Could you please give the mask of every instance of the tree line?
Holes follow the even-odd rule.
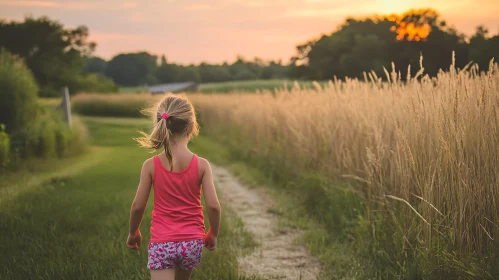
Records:
[[[423,65],[427,74],[436,75],[439,69],[447,69],[451,63],[451,53],[455,52],[455,63],[457,67],[463,67],[470,61],[477,63],[481,69],[487,69],[490,59],[499,57],[499,35],[490,35],[488,30],[482,26],[477,27],[475,34],[468,37],[461,33],[441,19],[436,11],[428,9],[410,11],[401,15],[377,16],[361,19],[347,18],[341,26],[331,33],[297,46],[296,53],[287,64],[280,61],[266,61],[256,58],[252,61],[239,57],[232,63],[211,64],[205,63],[186,65],[169,62],[166,57],[143,52],[118,54],[108,61],[93,55],[97,44],[88,40],[89,30],[84,26],[73,28],[66,28],[62,24],[47,17],[34,18],[26,17],[23,22],[8,22],[0,20],[0,47],[23,58],[34,76],[40,88],[40,96],[50,96],[58,94],[61,87],[68,86],[75,92],[83,91],[102,92],[116,91],[119,86],[139,86],[164,83],[192,81],[202,83],[243,80],[270,79],[326,80],[335,78],[352,77],[362,77],[364,72],[374,70],[379,76],[383,76],[383,67],[388,68],[394,63],[405,77],[408,64],[415,73],[419,68],[420,55],[424,57]]]
[[[108,77],[121,86],[140,86],[149,84],[182,82],[189,81],[201,83],[222,82],[240,80],[273,79],[283,79],[288,77],[289,66],[285,65],[280,61],[273,61],[267,62],[257,58],[252,61],[248,61],[239,56],[234,63],[213,64],[201,63],[198,65],[182,65],[168,62],[164,55],[159,57],[146,52],[120,54],[107,61],[98,57],[92,57],[87,59],[84,72],[89,73],[96,73]]]
[[[461,33],[441,19],[438,13],[430,8],[429,9],[412,10],[401,15],[392,15],[357,19],[349,18],[333,33],[297,46],[297,55],[292,58],[290,73],[290,78],[325,80],[337,77],[362,77],[364,72],[373,70],[379,75],[384,73],[383,67],[390,70],[392,62],[398,67],[404,77],[407,73],[408,65],[415,72],[419,70],[419,60],[422,55],[424,59],[423,64],[424,72],[432,76],[437,74],[439,70],[449,68],[452,61],[452,52],[455,52],[455,65],[460,68],[471,62],[477,63],[484,70],[488,69],[489,62],[493,58],[499,59],[499,34],[491,36],[486,28],[478,26],[474,35],[468,37]]]

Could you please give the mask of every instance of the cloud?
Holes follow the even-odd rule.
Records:
[[[59,7],[63,9],[67,9],[86,10],[90,10],[94,9],[103,8],[104,7],[104,3],[93,3],[81,1],[70,1],[68,2],[63,2],[62,4],[61,2]]]
[[[375,1],[369,0],[338,0],[334,1],[314,0],[299,0],[301,1],[300,5],[287,6],[281,14],[281,17],[288,18],[315,18],[313,19],[321,18],[344,17],[352,14],[357,15],[373,14],[374,9],[377,5]]]
[[[153,25],[166,24],[164,21],[164,18],[152,17],[149,15],[146,16],[146,14],[142,12],[135,12],[127,16],[128,22],[134,23],[138,23],[143,24],[149,28],[151,28],[155,26]],[[155,29],[151,29],[152,32]],[[154,31],[158,31],[160,30],[156,30]]]
[[[121,39],[129,37],[130,35],[125,34],[121,33],[103,32],[91,32],[89,38],[91,40],[100,41],[98,42],[110,41],[118,39]]]
[[[247,1],[240,3],[250,7],[262,7],[266,6],[266,3],[263,1]]]
[[[82,10],[89,10],[98,8],[103,7],[103,3],[92,2],[78,1],[66,1],[62,2],[54,1],[30,1],[28,0],[14,1],[10,0],[12,1],[0,2],[0,6],[18,7],[35,8],[48,8],[46,9],[55,8],[61,9]]]
[[[11,22],[20,21],[24,18],[20,17],[12,17],[6,16],[8,17],[0,17],[0,21],[2,21],[2,20],[7,22]]]
[[[192,5],[188,5],[184,6],[184,10],[191,11],[199,11],[214,10],[215,8],[215,6],[206,4],[190,4]]]
[[[137,2],[124,2],[121,4],[121,8],[126,9],[136,8],[137,6]]]
[[[283,4],[288,5],[293,5],[296,0],[274,0],[270,1],[260,0],[224,0],[224,4],[228,5],[232,5],[248,7],[252,8],[273,7],[282,7]]]
[[[292,8],[287,10],[284,14],[285,16],[292,17],[315,17],[313,18],[321,17],[325,17],[342,16],[348,13],[348,9],[300,9]]]
[[[361,17],[381,12],[384,7],[378,3],[390,3],[394,0],[149,0],[0,0],[0,18],[22,20],[27,13],[36,16],[46,15],[63,23],[70,28],[84,23],[90,29],[90,39],[98,43],[97,54],[109,58],[118,53],[146,49],[152,53],[159,54],[165,53],[170,60],[178,62],[198,62],[202,60],[214,62],[233,59],[239,53],[247,57],[258,56],[265,58],[288,58],[294,54],[296,45],[332,31],[348,16]],[[476,0],[405,0],[396,5],[429,6],[442,13],[442,19],[456,26],[459,31],[473,32],[475,26],[483,22],[495,35],[499,22],[496,15],[499,10],[499,0],[485,0],[476,5]]]
[[[148,17],[147,17],[142,13],[134,13],[129,16],[128,17],[129,21],[135,23],[145,23],[149,22]]]
[[[0,5],[6,6],[21,7],[58,7],[58,3],[50,1],[5,1],[7,2],[0,3]]]
[[[97,43],[97,48],[98,52],[95,54],[106,59],[110,59],[111,58],[119,53],[123,53],[144,50],[150,48],[154,41],[157,40],[156,36],[139,34],[129,34],[114,32],[92,32],[89,37],[89,41],[93,41]],[[115,49],[117,45],[120,45],[119,49]]]

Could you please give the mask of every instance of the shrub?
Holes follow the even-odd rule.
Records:
[[[70,89],[71,94],[82,92],[107,93],[117,92],[119,89],[117,85],[110,79],[100,74],[93,73],[91,74],[87,74],[78,76],[75,80],[75,85],[68,85]]]
[[[50,97],[60,97],[61,95],[61,90],[48,86],[43,86],[45,87],[40,88],[38,94],[41,97],[49,98]]]
[[[6,167],[8,162],[9,162],[10,152],[10,140],[9,136],[5,131],[5,126],[2,124],[0,124],[0,167]]]
[[[86,146],[85,139],[86,141],[87,133],[86,128],[80,121],[77,117],[73,117],[73,122],[71,130],[64,122],[59,122],[55,128],[56,153],[58,157],[62,157],[78,153],[84,150]]]
[[[36,101],[38,88],[31,72],[25,65],[23,61],[17,57],[2,49],[0,52],[0,122],[6,126],[6,131],[10,132],[22,127],[33,118],[36,111]]]
[[[61,157],[79,149],[82,144],[78,127],[72,130],[65,124],[61,113],[48,106],[40,106],[37,101],[37,87],[31,73],[21,59],[1,49],[0,54],[0,121],[1,125],[0,130],[0,166],[6,167],[9,162],[15,166],[16,161],[21,158],[38,157],[46,158],[57,156]]]
[[[77,121],[71,130],[64,121],[61,112],[39,108],[38,117],[34,119],[21,129],[16,131],[12,135],[12,146],[20,158],[38,157],[42,158],[61,157],[74,153],[80,150],[84,145],[80,128]]]

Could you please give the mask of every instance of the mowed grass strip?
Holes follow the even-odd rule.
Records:
[[[139,252],[129,251],[125,245],[128,228],[129,209],[135,193],[143,160],[152,155],[134,146],[132,138],[137,135],[136,131],[147,126],[147,120],[88,118],[84,120],[88,126],[93,145],[100,148],[89,151],[95,154],[88,158],[93,159],[101,153],[102,158],[80,172],[66,176],[56,175],[12,199],[6,200],[0,205],[0,252],[0,279],[149,279],[150,275],[146,267],[147,259],[147,243],[151,218],[152,196],[141,227],[144,242]],[[218,249],[213,252],[204,251],[203,262],[194,274],[193,279],[255,279],[238,276],[237,265],[237,254],[252,248],[255,244],[250,235],[245,231],[241,222],[231,214],[229,209],[224,208]],[[68,166],[87,160],[85,155],[72,162],[67,162]]]
[[[314,81],[299,80],[273,79],[268,80],[258,79],[256,80],[251,80],[229,81],[222,82],[202,83],[199,86],[199,92],[204,93],[227,93],[236,91],[243,92],[254,92],[266,90],[275,91],[273,90],[288,89],[288,90],[298,85],[302,88],[315,88]],[[121,94],[142,94],[148,92],[148,88],[144,86],[139,86],[135,87],[120,87],[119,92]],[[319,81],[318,84],[324,85],[328,83],[328,81]]]
[[[304,88],[315,88],[314,81],[299,81],[276,79],[272,79],[270,80],[254,80],[238,81],[234,81],[211,83],[207,83],[201,84],[199,88],[199,92],[204,93],[219,93],[242,92],[272,91],[281,90],[290,90],[297,87]],[[327,84],[327,81],[320,81],[319,84],[323,85]]]
[[[74,158],[56,159],[57,158],[44,159],[31,159],[24,165],[22,169],[11,172],[7,172],[0,176],[0,208],[5,201],[15,200],[17,196],[25,192],[36,191],[36,188],[40,185],[48,183],[56,178],[66,178],[82,172],[88,167],[95,164],[108,155],[109,151],[108,149],[97,147],[93,147],[88,150],[86,154],[80,157],[76,162]]]

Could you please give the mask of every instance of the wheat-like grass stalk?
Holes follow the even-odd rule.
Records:
[[[373,212],[390,204],[371,201],[386,197],[399,200],[410,206],[409,210],[400,207],[402,214],[418,216],[423,223],[408,224],[400,227],[406,233],[416,230],[429,247],[434,232],[441,232],[456,251],[481,255],[492,246],[499,222],[499,131],[497,127],[499,120],[499,67],[491,61],[487,74],[479,73],[477,65],[470,64],[458,71],[453,64],[448,72],[440,72],[435,79],[424,75],[421,56],[419,70],[404,83],[393,65],[391,73],[384,69],[388,83],[383,83],[374,71],[364,73],[364,82],[355,79],[333,80],[323,87],[282,89],[274,93],[263,91],[258,94],[241,93],[204,95],[200,94],[188,95],[200,112],[204,130],[219,138],[237,137],[237,148],[264,157],[277,164],[284,164],[293,173],[318,172],[334,181],[342,176],[352,180]],[[482,222],[485,218],[492,222]]]

